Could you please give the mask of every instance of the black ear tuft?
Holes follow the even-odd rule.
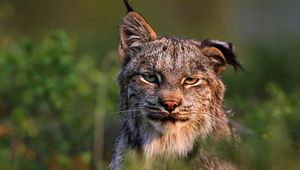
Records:
[[[124,3],[126,7],[127,11],[127,13],[132,12],[134,11],[132,7],[130,5],[128,1],[129,0],[123,0]]]
[[[236,56],[233,51],[233,48],[231,43],[224,42],[217,40],[208,40],[208,39],[201,42],[201,46],[202,48],[209,47],[214,47],[221,51],[221,52],[225,58],[226,62],[227,63],[233,66],[236,71],[241,70],[243,70],[243,68],[242,66],[236,58]]]

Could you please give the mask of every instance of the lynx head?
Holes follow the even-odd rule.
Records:
[[[172,131],[184,128],[194,129],[199,133],[208,133],[212,131],[220,119],[225,117],[222,106],[224,90],[224,86],[220,78],[220,74],[224,71],[227,64],[233,65],[235,69],[242,69],[233,52],[232,44],[216,40],[208,40],[200,41],[159,36],[156,33],[140,14],[129,8],[128,13],[124,18],[120,28],[120,42],[119,51],[121,63],[121,70],[118,77],[120,87],[121,99],[121,110],[135,110],[135,112],[124,112],[123,115],[127,121],[131,119],[131,125],[138,120],[149,124],[156,130],[162,133],[172,133]]]

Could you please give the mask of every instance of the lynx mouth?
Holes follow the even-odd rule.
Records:
[[[187,118],[189,117],[183,116],[179,116],[169,115],[165,116],[156,114],[149,114],[151,115],[147,115],[147,116],[150,120],[164,122],[172,122],[174,123],[178,121],[183,122],[190,120]]]

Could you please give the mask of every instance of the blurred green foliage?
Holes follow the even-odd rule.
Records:
[[[73,45],[64,33],[58,32],[47,37],[38,45],[33,44],[30,40],[24,40],[11,48],[0,53],[0,94],[1,124],[0,128],[4,128],[8,132],[0,134],[0,155],[1,159],[0,164],[1,169],[45,169],[49,167],[61,166],[64,169],[73,169],[71,165],[72,161],[83,165],[90,166],[93,134],[93,115],[96,97],[95,93],[99,79],[99,71],[92,61],[85,57],[75,57],[73,51]]]
[[[117,53],[118,35],[118,26],[125,11],[122,3],[118,1],[110,1],[78,0],[71,3],[67,0],[40,1],[36,0],[19,1],[1,0],[0,5],[0,155],[0,170],[23,169],[51,169],[55,170],[66,169],[105,169],[109,161],[113,144],[118,131],[118,89],[115,79],[119,66]],[[281,169],[300,169],[300,84],[299,73],[300,53],[298,49],[300,42],[298,0],[291,0],[287,3],[283,1],[239,1],[235,0],[225,1],[171,0],[132,1],[133,6],[144,15],[159,35],[167,35],[186,36],[198,39],[214,38],[232,41],[236,47],[236,52],[245,68],[244,72],[235,73],[229,66],[223,77],[226,88],[226,108],[236,114],[231,119],[238,121],[242,142],[236,150],[231,147],[221,149],[217,148],[226,157],[244,169]],[[125,164],[128,169],[139,169],[143,164],[140,157],[130,152],[126,158]],[[170,169],[185,169],[185,162],[176,162],[170,164]],[[57,29],[62,31],[50,33]]]
[[[242,142],[240,146],[241,152],[238,154],[240,163],[247,169],[272,169],[276,170],[289,169],[300,169],[300,132],[299,134],[300,126],[299,127],[300,121],[299,115],[300,107],[300,91],[295,91],[291,94],[287,94],[277,85],[273,83],[269,83],[266,87],[266,92],[268,95],[268,99],[261,102],[261,103],[254,105],[250,104],[249,101],[241,101],[240,108],[245,115],[241,118],[240,123],[243,127],[247,127],[247,132],[242,133]]]

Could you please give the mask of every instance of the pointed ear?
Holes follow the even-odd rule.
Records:
[[[231,43],[215,40],[205,40],[201,42],[201,47],[202,53],[206,56],[210,58],[214,65],[215,72],[218,74],[220,74],[225,70],[226,64],[229,64],[233,66],[235,70],[243,70],[243,68],[240,63],[236,60],[236,57],[233,51],[232,45]]]
[[[130,48],[138,47],[147,42],[154,41],[157,37],[157,36],[155,32],[140,14],[136,13],[138,12],[130,11],[132,12],[128,12],[123,21],[120,28],[120,38],[121,40],[119,50],[122,64],[126,59],[127,53]]]

